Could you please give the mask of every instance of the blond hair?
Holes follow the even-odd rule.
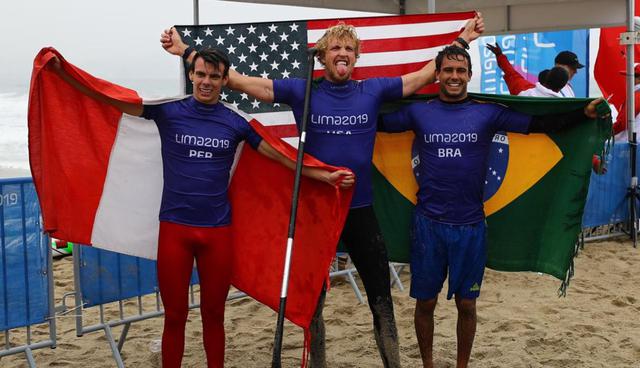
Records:
[[[359,39],[354,26],[348,25],[341,21],[337,25],[327,28],[323,36],[316,42],[315,47],[317,50],[317,59],[323,64],[323,59],[328,48],[329,40],[334,38],[338,40],[353,40],[355,44],[354,49],[356,58],[358,58],[360,54],[360,39]]]

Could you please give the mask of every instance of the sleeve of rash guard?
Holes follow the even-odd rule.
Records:
[[[287,104],[291,106],[301,100],[304,101],[305,81],[304,79],[296,78],[291,78],[287,79],[277,79],[273,80],[274,103],[283,103]]]
[[[412,115],[413,104],[411,105],[405,106],[396,111],[392,113],[384,114],[380,114],[378,118],[378,122],[377,127],[378,131],[391,133],[396,132],[402,132],[414,129],[413,128],[413,113]]]

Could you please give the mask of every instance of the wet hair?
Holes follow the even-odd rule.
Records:
[[[472,66],[470,56],[468,52],[464,49],[457,46],[451,45],[446,47],[437,54],[436,59],[436,70],[440,71],[442,64],[443,60],[445,57],[450,60],[457,60],[461,61],[463,57],[468,63],[468,70],[470,74],[472,70]]]
[[[217,71],[218,67],[221,62],[224,66],[223,77],[228,77],[230,63],[228,57],[225,53],[218,49],[212,48],[205,48],[197,52],[192,62],[189,67],[189,72],[195,72],[195,65],[198,58],[202,58],[206,63],[211,63]]]
[[[541,82],[544,86],[551,90],[555,92],[559,92],[567,83],[569,79],[569,75],[565,68],[557,66],[559,67],[554,67],[550,69],[545,78],[543,83]]]
[[[316,42],[315,47],[317,50],[317,58],[321,63],[328,48],[329,40],[333,38],[340,40],[353,40],[355,45],[355,57],[359,59],[360,53],[360,39],[359,39],[354,26],[345,24],[344,22],[339,22],[338,24],[328,28],[327,29],[322,37]]]

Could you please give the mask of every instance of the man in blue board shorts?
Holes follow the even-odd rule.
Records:
[[[371,162],[376,131],[377,114],[382,103],[399,99],[412,94],[425,85],[433,82],[435,78],[435,65],[431,62],[418,71],[393,78],[374,78],[358,81],[350,79],[358,56],[360,41],[353,26],[341,23],[327,29],[324,35],[316,44],[318,61],[324,65],[324,76],[314,87],[311,93],[310,113],[305,146],[305,151],[326,163],[350,168],[356,175],[355,191],[348,216],[341,236],[364,284],[373,318],[374,335],[384,367],[400,367],[399,347],[390,288],[388,256],[380,228],[372,206]],[[277,80],[245,76],[231,70],[228,87],[245,93],[265,102],[285,103],[291,106],[298,126],[302,118],[306,80],[296,78]],[[322,313],[325,295],[324,291],[320,298],[311,326],[311,367],[316,368],[326,368],[325,337]],[[164,48],[169,52],[189,60],[194,52],[183,43],[177,31],[171,29],[164,32],[161,41]],[[478,37],[485,27],[480,16],[468,22],[456,43],[464,45]]]
[[[448,300],[454,295],[458,313],[458,331],[457,368],[467,367],[475,334],[476,322],[476,302],[481,288],[487,252],[485,218],[483,208],[483,191],[489,147],[496,132],[503,131],[522,133],[557,131],[587,119],[596,117],[596,105],[603,100],[595,100],[586,107],[569,113],[534,117],[514,111],[500,104],[475,101],[467,97],[467,84],[471,77],[471,63],[469,54],[462,48],[450,45],[436,56],[436,76],[440,83],[439,97],[433,100],[411,104],[393,113],[380,116],[378,130],[396,132],[411,130],[415,133],[420,162],[417,177],[419,187],[414,219],[411,259],[412,282],[410,295],[416,299],[415,327],[424,367],[433,367],[432,352],[435,306],[449,269]]]

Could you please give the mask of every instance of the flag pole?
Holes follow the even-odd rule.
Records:
[[[627,0],[627,31],[630,36],[626,44],[626,88],[627,94],[626,98],[627,112],[626,121],[627,119],[627,132],[630,149],[630,163],[631,174],[630,185],[628,189],[629,205],[630,214],[629,219],[630,223],[629,229],[634,249],[637,245],[638,231],[638,219],[636,201],[640,198],[640,194],[638,186],[638,179],[636,167],[637,143],[637,128],[635,123],[634,90],[634,52],[636,41],[636,37],[634,23],[634,16],[635,12],[633,0]]]
[[[314,57],[317,51],[314,47],[307,50],[307,76],[305,93],[304,108],[300,127],[297,159],[296,164],[290,216],[283,274],[280,300],[274,344],[272,360],[272,368],[281,368],[281,351],[283,339],[283,332],[284,320],[287,298],[289,276],[290,270],[297,211],[304,152],[304,145],[306,137],[306,129],[309,112],[311,86],[314,67]]]

